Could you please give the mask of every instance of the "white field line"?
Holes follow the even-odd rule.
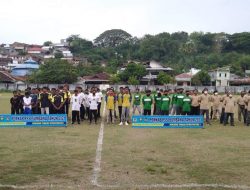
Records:
[[[103,108],[101,124],[100,128],[99,133],[97,144],[96,155],[94,166],[93,174],[92,178],[91,183],[96,186],[98,185],[98,180],[99,174],[101,170],[101,164],[102,148],[103,142],[104,126],[104,122],[106,106],[106,104],[104,101],[104,106]]]
[[[6,185],[0,184],[0,188],[4,188],[19,189],[56,189],[54,188],[59,189],[57,188],[62,189],[74,189],[78,188],[79,190],[80,186],[80,185],[69,186],[65,185],[66,186],[62,185],[55,185],[51,184],[47,185]]]

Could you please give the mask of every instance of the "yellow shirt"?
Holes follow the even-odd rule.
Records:
[[[123,96],[123,100],[122,107],[130,107],[131,103],[131,95],[129,94],[124,94]]]
[[[108,110],[114,110],[115,104],[115,100],[114,96],[107,96],[107,100],[106,107]]]

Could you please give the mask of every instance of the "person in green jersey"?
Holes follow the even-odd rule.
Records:
[[[155,106],[155,111],[154,115],[161,115],[161,104],[162,98],[161,100],[162,92],[160,91],[159,90],[157,96],[154,97],[154,106],[155,104],[154,108]]]
[[[153,95],[153,100],[155,101],[155,97],[156,98],[157,98],[159,91],[160,93],[159,88],[156,88],[156,91]],[[153,116],[154,115],[156,115],[156,106],[155,102],[154,101]]]
[[[176,97],[176,115],[181,115],[182,111],[183,98],[186,96],[183,94],[183,90],[185,89],[181,88],[180,87],[179,92]]]
[[[174,93],[173,91],[172,96],[171,107],[172,107],[171,111],[171,115],[176,115],[177,109],[176,103],[177,99],[177,94],[179,93],[179,89],[174,89]]]
[[[163,95],[161,97],[161,115],[169,115],[170,106],[171,102],[171,99],[168,93],[169,93],[169,90],[165,90]]]
[[[138,88],[137,90],[136,88],[136,93],[134,94],[133,101],[133,113],[134,115],[136,110],[137,110],[140,116],[141,114],[141,95]]]
[[[144,111],[144,115],[151,115],[151,107],[153,102],[153,98],[151,96],[151,92],[152,91],[148,90],[147,89],[146,94],[142,99],[142,102]]]
[[[190,96],[190,92],[188,91],[186,91],[186,95],[183,99],[182,108],[182,115],[190,115],[191,111],[191,104],[192,100]]]

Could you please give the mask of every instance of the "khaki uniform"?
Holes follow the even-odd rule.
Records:
[[[194,95],[190,96],[191,98],[191,115],[200,115],[200,106],[199,99],[199,95]]]
[[[240,122],[242,117],[240,116],[243,116],[244,122],[245,123],[246,119],[245,121],[246,117],[246,110],[245,112],[246,108],[246,104],[244,100],[244,95],[243,97],[241,96],[237,99],[238,109],[238,119]]]
[[[209,125],[210,124],[209,113],[209,108],[211,100],[211,97],[208,93],[207,95],[203,94],[199,96],[200,108],[200,114],[202,115],[206,114],[206,121]]]
[[[224,99],[223,103],[225,107],[225,113],[234,113],[235,106],[236,104],[236,100],[232,97],[233,98],[228,97]]]
[[[211,97],[213,112],[213,119],[217,119],[217,115],[219,115],[220,117],[221,111],[221,96],[219,95],[214,95]]]
[[[246,116],[247,114],[246,119],[246,123],[248,127],[250,123],[250,95],[246,94],[244,97],[244,101],[246,104],[247,113]]]

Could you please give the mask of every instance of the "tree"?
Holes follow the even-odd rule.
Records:
[[[135,79],[139,80],[144,76],[146,75],[146,70],[144,66],[140,64],[133,63],[129,63],[126,68],[120,75],[121,80],[125,82],[127,82],[130,77],[134,77]]]
[[[51,41],[45,41],[43,44],[43,46],[49,46],[53,44]]]
[[[110,47],[114,48],[130,40],[131,40],[132,36],[130,34],[123,30],[119,29],[111,29],[113,30],[108,30],[99,35],[94,41],[94,44],[101,47]]]
[[[172,77],[167,74],[163,72],[160,72],[157,77],[157,82],[162,85],[164,84],[168,84],[173,82],[173,81]]]
[[[198,86],[199,85],[210,85],[211,83],[211,78],[209,74],[205,71],[201,71],[199,72],[193,77],[191,81],[192,85]]]
[[[54,55],[56,59],[60,59],[64,57],[63,56],[62,52],[56,52]]]
[[[137,80],[135,76],[130,76],[128,80],[128,84],[133,85],[139,85],[139,80]]]
[[[70,84],[76,82],[77,80],[77,73],[75,67],[74,67],[65,60],[57,59],[51,59],[47,61],[46,60],[45,64],[40,66],[40,68],[29,77],[29,81],[34,83],[49,84],[62,84],[66,83]]]
[[[79,54],[83,54],[87,52],[88,52],[93,49],[93,44],[92,42],[82,38],[78,35],[73,35],[69,36],[66,40],[69,44],[69,47],[72,53]]]
[[[118,84],[121,80],[119,76],[120,75],[112,75],[110,79],[111,84]]]

